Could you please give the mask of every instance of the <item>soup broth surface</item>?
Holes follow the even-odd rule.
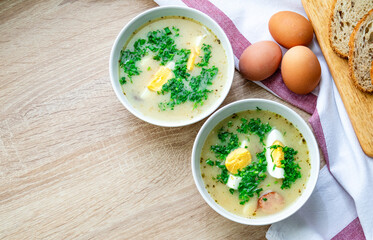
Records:
[[[191,19],[173,16],[156,19],[151,21],[135,32],[123,49],[133,50],[135,42],[140,39],[148,40],[148,33],[152,31],[162,30],[168,27],[171,31],[177,48],[182,49],[190,50],[195,47],[198,38],[202,39],[199,44],[200,53],[195,59],[194,69],[186,71],[190,76],[183,80],[186,88],[190,89],[189,83],[191,78],[200,76],[202,68],[210,69],[214,66],[219,70],[212,80],[212,84],[207,87],[210,92],[206,94],[208,98],[203,100],[203,104],[197,104],[189,100],[176,105],[172,109],[168,107],[163,110],[159,103],[165,103],[170,101],[171,97],[171,93],[169,92],[163,95],[154,91],[150,91],[147,87],[153,77],[162,66],[160,61],[153,59],[156,53],[150,51],[135,65],[140,69],[140,74],[132,76],[132,84],[123,70],[123,68],[119,67],[119,78],[126,77],[126,83],[122,85],[122,89],[131,105],[143,114],[159,120],[176,122],[193,118],[208,110],[220,97],[227,81],[227,59],[225,51],[218,38],[210,30],[200,23]],[[200,62],[204,55],[202,48],[203,44],[211,46],[211,57],[207,66],[201,67],[195,65]],[[173,62],[177,61],[177,55],[175,59],[168,62]],[[178,29],[176,33],[173,29]]]
[[[285,199],[284,209],[293,203],[302,193],[305,188],[308,179],[310,175],[310,168],[311,168],[307,143],[297,128],[285,118],[272,112],[261,110],[251,110],[235,114],[225,119],[214,128],[208,136],[204,144],[201,155],[200,166],[202,177],[206,188],[210,195],[217,203],[230,212],[243,217],[250,218],[256,218],[269,215],[258,208],[258,195],[254,194],[246,204],[240,204],[239,193],[236,189],[232,194],[227,185],[217,181],[217,177],[222,171],[219,167],[207,164],[205,160],[217,160],[216,154],[211,150],[211,146],[222,144],[218,137],[218,133],[223,129],[227,130],[237,135],[240,143],[245,140],[248,142],[247,147],[251,154],[253,162],[257,161],[256,154],[262,152],[265,147],[256,134],[247,134],[236,132],[242,123],[241,119],[260,119],[262,123],[268,123],[272,128],[277,130],[282,133],[286,146],[293,148],[298,152],[295,156],[295,162],[299,164],[300,168],[301,177],[294,182],[289,189],[281,189],[283,180],[272,177],[267,170],[265,179],[259,184],[258,188],[262,188],[261,195],[272,191],[279,193]],[[265,143],[266,137],[263,142]]]

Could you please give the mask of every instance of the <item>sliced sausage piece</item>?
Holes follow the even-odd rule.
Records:
[[[258,211],[259,209],[263,212],[269,214],[277,212],[283,208],[285,204],[284,198],[279,194],[276,192],[270,192],[261,196],[258,201]]]

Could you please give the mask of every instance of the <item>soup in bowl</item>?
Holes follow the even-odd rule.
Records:
[[[141,119],[156,125],[173,127],[187,125],[199,121],[213,112],[222,102],[228,93],[233,79],[234,67],[232,48],[223,30],[208,16],[194,9],[174,6],[170,7],[160,7],[149,10],[138,16],[127,25],[120,33],[112,49],[110,64],[110,73],[112,84],[118,98],[128,110]]]
[[[320,163],[318,147],[312,132],[302,118],[292,110],[276,102],[258,99],[248,99],[235,102],[226,106],[215,113],[207,120],[198,134],[193,147],[192,158],[192,169],[195,182],[199,191],[208,204],[221,215],[239,223],[254,225],[270,224],[282,220],[295,212],[307,201],[315,186],[318,175]]]

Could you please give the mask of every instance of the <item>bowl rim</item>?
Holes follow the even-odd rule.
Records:
[[[289,217],[299,210],[307,201],[315,188],[319,173],[320,165],[320,154],[318,144],[312,131],[302,117],[293,110],[282,104],[271,100],[256,98],[252,98],[250,99],[244,99],[233,102],[221,108],[208,118],[199,131],[194,141],[191,159],[191,165],[194,182],[199,192],[207,204],[222,216],[235,222],[247,225],[266,225],[281,221]],[[215,202],[206,189],[200,171],[200,156],[196,156],[196,153],[198,146],[201,150],[207,137],[215,126],[228,117],[235,113],[255,109],[249,108],[242,108],[238,111],[235,111],[225,116],[223,111],[227,111],[237,105],[256,104],[256,103],[273,105],[274,106],[282,109],[288,112],[289,116],[292,115],[302,125],[303,131],[298,128],[301,126],[297,126],[298,130],[304,135],[306,131],[310,138],[307,142],[310,153],[310,157],[311,166],[309,179],[307,180],[306,187],[301,195],[291,204],[281,211],[272,215],[252,219],[239,216],[230,212]],[[217,123],[213,124],[214,119],[219,117],[219,114],[223,116]],[[290,121],[288,117],[278,113],[279,114],[295,125],[293,121]],[[205,135],[202,145],[200,142],[204,133]],[[202,187],[199,182],[199,178],[202,178]],[[211,128],[209,132],[205,133],[207,128]],[[311,154],[311,150],[316,152]]]
[[[114,91],[118,99],[126,109],[139,119],[154,125],[165,127],[180,127],[193,124],[206,118],[219,108],[222,103],[226,98],[231,88],[234,76],[234,56],[231,44],[225,32],[216,21],[206,14],[195,9],[184,6],[177,6],[173,5],[171,6],[158,6],[147,10],[139,14],[128,22],[121,30],[117,36],[111,49],[109,63],[109,69],[111,84]],[[209,26],[208,28],[216,35],[221,34],[220,38],[223,47],[226,52],[228,69],[227,70],[227,81],[221,93],[221,96],[212,104],[210,108],[191,119],[173,122],[169,122],[162,120],[155,119],[147,115],[146,115],[134,108],[124,95],[121,88],[116,86],[116,81],[120,81],[118,79],[114,79],[114,71],[118,71],[117,60],[113,59],[122,37],[129,28],[138,21],[150,14],[161,11],[166,11],[168,10],[175,10],[184,11],[189,14],[196,14],[204,18],[205,23],[195,20],[205,26],[208,21],[208,25],[214,26],[217,30],[213,31]],[[130,35],[125,38],[127,42],[131,35]],[[183,14],[177,14],[177,16],[183,16]],[[143,23],[138,29],[142,27],[145,23]],[[124,46],[119,46],[121,50]],[[169,17],[173,15],[165,15]],[[156,19],[157,17],[150,19]],[[189,16],[184,16],[190,18]]]

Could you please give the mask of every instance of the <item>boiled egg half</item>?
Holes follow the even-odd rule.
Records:
[[[266,142],[267,150],[266,149],[267,170],[268,172],[272,177],[280,179],[280,178],[284,178],[284,168],[283,170],[281,161],[284,160],[284,152],[282,148],[284,145],[284,139],[282,133],[275,129],[274,129],[269,132]],[[275,146],[278,145],[282,147],[272,148],[271,150],[271,146]]]
[[[161,66],[158,71],[154,74],[148,86],[147,86],[149,90],[156,91],[157,91],[161,90],[162,86],[171,78],[172,74],[172,70],[174,69],[175,65],[175,63],[174,62],[170,62],[165,66]]]
[[[196,38],[194,43],[191,48],[191,52],[188,59],[187,64],[187,69],[190,71],[194,69],[194,65],[196,57],[199,56],[200,53],[202,40],[206,37],[206,34],[199,36]]]
[[[173,75],[172,70],[173,70],[175,66],[175,62],[170,62],[165,66],[161,66],[157,71],[152,77],[149,84],[147,86],[142,93],[140,97],[143,99],[148,97],[150,92],[150,91],[155,92],[156,92],[161,90],[163,85],[170,79],[171,79]]]
[[[233,175],[233,174],[237,174],[239,170],[243,169],[251,163],[251,155],[249,151],[247,149],[243,148],[240,148],[233,150],[227,157],[225,161],[225,165],[228,171],[230,172],[227,184],[226,185],[230,188],[237,190],[240,182],[241,182],[242,178],[238,176]]]

